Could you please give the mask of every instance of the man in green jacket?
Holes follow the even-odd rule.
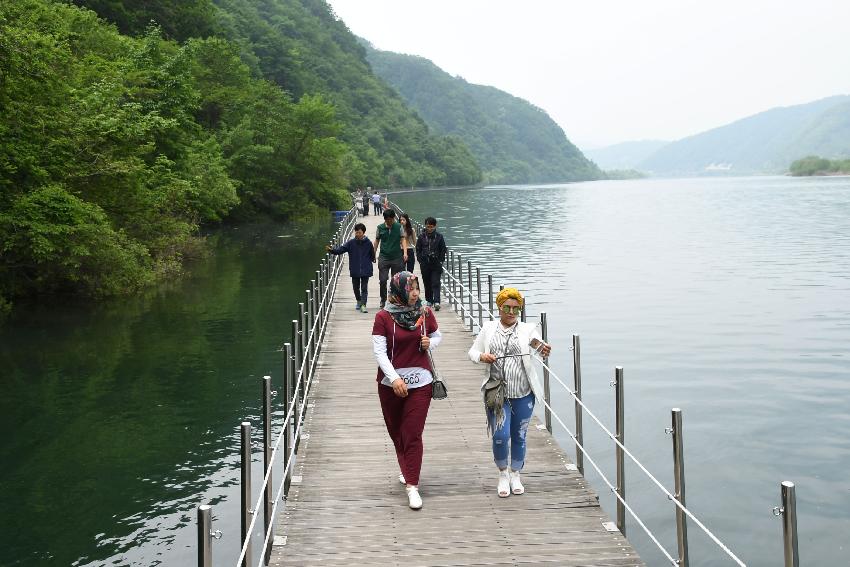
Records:
[[[378,226],[375,240],[373,245],[376,253],[380,242],[380,252],[377,256],[381,299],[380,308],[384,307],[387,297],[387,282],[390,276],[402,271],[407,259],[407,248],[406,239],[401,230],[400,225],[396,222],[396,214],[393,209],[388,208],[383,211],[384,223]]]

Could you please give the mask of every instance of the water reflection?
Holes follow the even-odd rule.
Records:
[[[140,297],[97,304],[54,300],[20,308],[0,331],[0,363],[3,369],[4,396],[0,399],[0,426],[13,433],[0,441],[3,469],[0,473],[0,531],[6,534],[3,565],[183,565],[195,562],[195,507],[204,501],[233,509],[216,513],[217,527],[226,533],[217,559],[234,563],[239,547],[237,504],[238,464],[238,424],[245,418],[259,424],[261,376],[272,375],[274,383],[280,382],[280,345],[288,339],[297,304],[322,255],[323,242],[333,229],[325,223],[296,226],[261,225],[222,230],[209,237],[215,254],[191,267],[191,275]],[[254,468],[257,477],[263,468],[258,462]]]

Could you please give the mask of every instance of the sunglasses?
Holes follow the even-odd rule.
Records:
[[[509,314],[517,315],[521,314],[522,308],[519,306],[512,306],[504,305],[501,307],[501,311],[506,314],[511,315]]]

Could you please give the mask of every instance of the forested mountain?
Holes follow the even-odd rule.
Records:
[[[82,8],[61,0],[0,0],[0,312],[10,297],[50,292],[104,295],[130,292],[180,271],[183,258],[203,252],[197,233],[201,225],[264,215],[283,218],[348,206],[347,188],[358,186],[471,184],[481,180],[480,169],[466,146],[456,138],[435,136],[395,92],[372,73],[361,46],[322,0],[145,0],[75,0]]]
[[[459,77],[452,77],[428,60],[420,57],[377,50],[364,41],[368,59],[376,73],[394,87],[437,133],[457,136],[467,144],[483,169],[486,183],[502,183],[554,182],[599,179],[604,174],[570,142],[563,131],[545,112],[526,101],[492,87],[471,84]]]
[[[720,171],[735,175],[762,173],[785,173],[790,163],[805,156],[816,155],[826,158],[838,158],[850,156],[850,96],[835,96],[805,104],[772,109],[737,121],[666,145],[637,165],[638,169],[660,175],[689,175]]]
[[[584,154],[601,168],[606,169],[632,169],[669,142],[654,140],[642,140],[625,142],[605,147],[588,150],[582,150]]]

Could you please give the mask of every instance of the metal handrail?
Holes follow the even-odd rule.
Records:
[[[668,498],[691,519],[725,552],[736,562],[743,567],[746,565],[702,523],[697,517],[678,501],[676,497],[663,486],[645,467],[616,437],[576,395],[539,356],[532,352],[531,356],[540,362],[543,367],[548,370],[550,374],[574,399],[613,441],[639,468],[645,475],[649,477]],[[576,437],[557,415],[546,400],[542,400],[581,450],[584,456],[593,463],[592,459]],[[594,467],[613,491],[617,499],[621,501],[635,518],[639,520],[618,493],[594,464]],[[678,562],[668,555],[673,564],[677,566]]]
[[[743,567],[746,565],[722,542],[655,477],[646,468],[617,438],[617,435],[611,432],[573,391],[561,379],[540,357],[532,352],[532,357],[538,360],[542,365],[582,408],[614,442],[638,467],[674,504],[678,508],[691,519],[734,561]],[[673,565],[680,565],[663,547],[639,517],[626,502],[615,486],[611,484],[593,460],[577,437],[564,423],[551,406],[548,400],[542,399],[544,406],[556,419],[574,441],[578,450],[590,461],[594,468],[618,500],[644,530],[650,538]],[[476,298],[471,287],[464,284],[461,279],[456,278],[450,271],[443,273],[458,285],[461,291],[459,304],[461,311],[461,317],[463,321],[469,316],[470,328],[474,333],[475,323],[471,309],[473,302],[492,320],[498,318],[498,312],[491,312],[488,307]],[[447,296],[458,297],[450,289],[446,291]],[[471,302],[469,308],[464,304],[467,296]],[[403,212],[400,207],[391,202],[391,205]]]
[[[265,490],[270,481],[273,470],[273,464],[282,440],[286,434],[286,426],[294,416],[295,404],[290,403],[280,432],[274,446],[255,505],[251,511],[252,518],[247,530],[247,534],[235,565],[241,565],[251,545],[251,538],[265,495]],[[312,344],[315,336],[324,334],[329,316],[326,306],[332,301],[342,264],[338,256],[333,259],[332,276],[325,284],[317,312],[323,315],[315,319],[309,333],[307,344]],[[308,391],[313,378],[313,371],[320,350],[306,349],[294,378],[296,382],[292,395],[292,400],[298,400],[303,384],[304,392]],[[296,452],[297,441],[300,437],[307,400],[306,394],[301,400],[298,410],[298,419],[289,453],[286,457],[282,479],[286,479],[292,466]],[[336,233],[337,241],[351,232],[352,220],[356,214],[352,208]],[[282,481],[275,497],[271,517],[274,517],[286,482]],[[275,523],[271,521],[261,549],[266,549]],[[257,565],[260,567],[265,561],[265,554],[261,554]],[[308,357],[310,370],[307,374],[307,380],[305,384],[303,378],[307,369]]]

